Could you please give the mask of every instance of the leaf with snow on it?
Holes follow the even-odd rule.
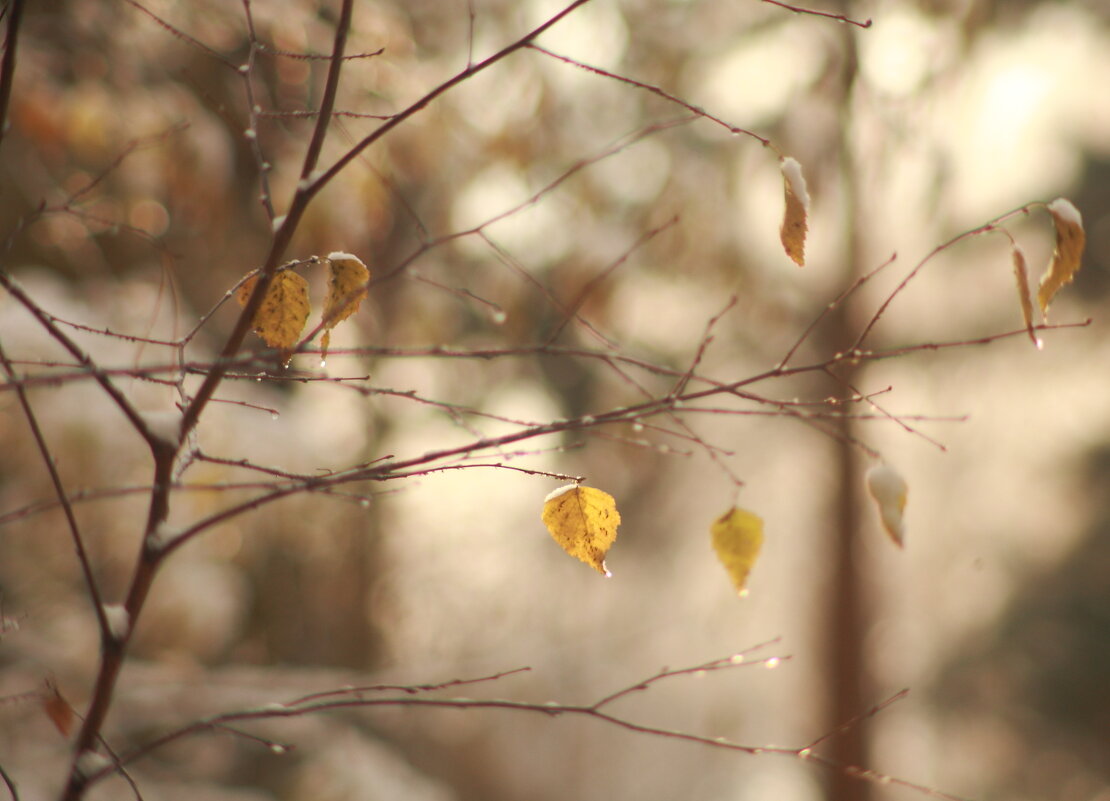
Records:
[[[330,333],[333,328],[356,312],[360,306],[368,291],[367,284],[371,275],[368,268],[357,256],[343,252],[332,252],[326,258],[329,269],[327,294],[324,301],[323,318],[325,329],[321,342],[324,359],[330,342]]]
[[[908,487],[904,479],[894,470],[886,464],[877,464],[866,473],[866,483],[870,493],[877,503],[881,520],[885,530],[896,545],[903,547],[905,535],[904,514],[908,493]]]
[[[1021,311],[1028,335],[1035,346],[1039,349],[1043,349],[1043,343],[1036,335],[1034,330],[1033,315],[1034,315],[1032,298],[1028,278],[1027,263],[1023,252],[1018,246],[1014,245],[1012,253],[1015,279]]]
[[[1055,249],[1049,267],[1041,278],[1037,296],[1042,315],[1046,316],[1048,308],[1052,300],[1061,288],[1072,281],[1080,266],[1085,243],[1085,233],[1080,212],[1070,201],[1064,198],[1057,198],[1046,206],[1053,219],[1056,233]]]
[[[308,283],[304,278],[292,270],[283,270],[274,276],[265,296],[252,321],[254,331],[271,347],[289,350],[296,345],[309,315]],[[235,293],[240,306],[246,307],[258,280],[257,274],[244,282]]]
[[[621,520],[614,498],[600,489],[573,484],[569,484],[554,491],[545,498],[542,514],[542,519],[552,536],[568,554],[590,565],[607,577],[611,575],[605,566],[605,555],[615,540]]]
[[[763,522],[760,517],[742,508],[733,507],[713,523],[710,528],[712,545],[720,561],[725,568],[739,595],[745,595],[747,578],[757,559],[763,542]]]
[[[798,266],[804,266],[805,262],[804,250],[807,231],[807,223],[810,201],[805,179],[798,161],[791,157],[784,157],[781,162],[781,169],[784,179],[785,207],[783,220],[780,230],[780,239],[787,254]]]

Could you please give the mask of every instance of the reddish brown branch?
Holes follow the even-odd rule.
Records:
[[[696,116],[716,123],[735,135],[745,135],[755,139],[781,157],[780,153],[770,140],[751,131],[731,124],[703,109],[657,86],[618,74],[609,71],[554,52],[533,43],[528,43],[529,48],[557,60],[586,71],[604,77],[647,91],[682,107]]]
[[[862,22],[849,18],[845,15],[794,6],[775,0],[762,0],[762,1],[799,14],[811,15],[823,17],[849,24],[865,29],[870,28],[874,22],[869,18]]]

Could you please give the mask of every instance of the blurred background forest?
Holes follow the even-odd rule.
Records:
[[[796,268],[779,245],[783,181],[773,152],[653,93],[525,49],[445,94],[366,151],[314,200],[287,257],[351,251],[375,276],[363,309],[336,332],[326,365],[313,353],[223,386],[197,431],[204,454],[186,476],[199,487],[251,479],[232,459],[303,473],[422,452],[544,421],[597,413],[639,399],[634,382],[665,394],[668,381],[555,349],[605,349],[683,371],[693,360],[710,319],[724,310],[698,369],[726,381],[772,369],[831,299],[897,252],[897,259],[854,297],[858,326],[932,248],[1019,205],[1066,195],[1083,213],[1089,243],[1080,275],[1054,305],[1052,322],[1093,321],[1089,327],[1042,332],[1043,352],[1021,336],[860,365],[852,381],[890,414],[922,416],[909,431],[879,414],[829,434],[784,415],[688,414],[693,442],[666,418],[548,438],[483,460],[578,476],[616,496],[624,520],[605,579],[561,553],[539,520],[543,499],[560,481],[502,469],[462,469],[354,489],[346,500],[303,494],[222,525],[174,554],[155,583],[105,733],[111,742],[139,742],[204,715],[350,684],[436,682],[531,666],[484,689],[497,697],[585,704],[669,667],[699,664],[777,637],[781,664],[677,679],[621,701],[624,717],[751,745],[802,746],[845,722],[838,699],[856,699],[859,713],[908,686],[909,696],[855,728],[870,769],[976,800],[1110,801],[1110,331],[1110,8],[1105,0],[891,0],[822,7],[874,25],[864,28],[749,0],[593,0],[538,39],[543,48],[656,87],[767,139],[803,164],[813,202],[806,267]],[[278,216],[295,185],[328,62],[282,55],[329,53],[336,17],[331,0],[254,0],[252,39],[241,2],[48,0],[27,5],[0,169],[1,265],[58,319],[157,341],[180,338],[265,256],[274,228],[259,194],[266,185]],[[152,754],[131,769],[146,799],[237,801],[712,799],[802,801],[924,797],[908,788],[847,782],[794,758],[742,754],[631,733],[593,721],[487,711],[394,709],[278,721],[259,730],[297,747],[285,755],[225,734],[191,738]],[[100,642],[63,518],[13,392],[0,392],[0,761],[26,800],[56,796],[70,751],[32,694],[49,676],[79,712],[87,700]],[[370,55],[347,62],[323,162],[326,167],[391,114],[561,10],[553,0],[380,0],[357,3],[347,53]],[[122,594],[139,548],[149,454],[92,381],[34,385],[31,396],[71,492],[113,490],[75,505],[107,598]],[[875,348],[969,340],[1022,328],[1006,241],[980,236],[940,253],[881,318]],[[733,475],[743,481],[738,502],[765,518],[766,545],[741,599],[711,554],[706,527],[738,498]],[[874,448],[910,482],[905,550],[887,541],[861,487],[867,454],[846,455],[838,431]],[[0,295],[0,343],[22,373],[65,361],[64,354],[8,295]],[[124,371],[176,361],[171,347],[72,330],[101,364]],[[1048,215],[1037,212],[1009,225],[1037,271],[1054,243]],[[187,359],[211,361],[239,311],[225,303],[192,341]],[[844,389],[810,376],[761,388],[769,397],[818,403]],[[120,387],[152,413],[173,409],[176,388],[121,376]],[[196,520],[237,495],[197,490],[177,497],[174,522]],[[807,363],[832,357],[838,332],[819,329],[797,358]],[[446,358],[434,348],[519,353],[483,359]],[[127,786],[113,778],[89,797],[128,798]],[[591,323],[564,325],[555,297]]]

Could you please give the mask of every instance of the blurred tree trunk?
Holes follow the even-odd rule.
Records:
[[[863,644],[870,622],[865,603],[864,567],[858,559],[862,517],[857,486],[863,467],[855,442],[856,430],[853,419],[839,419],[834,454],[835,467],[829,507],[834,511],[830,554],[829,601],[823,629],[826,633],[825,651],[828,665],[825,708],[829,717],[820,729],[830,732],[861,714],[873,702]],[[864,269],[859,207],[858,174],[852,132],[852,101],[858,75],[858,57],[855,32],[842,27],[842,64],[835,84],[840,94],[839,156],[841,197],[845,230],[842,285],[849,286]],[[830,740],[828,756],[843,765],[860,766],[870,765],[865,724],[851,725]],[[851,348],[862,327],[853,297],[830,315],[825,340],[839,353]],[[825,788],[828,801],[867,801],[871,796],[871,785],[842,771],[831,771]],[[837,372],[839,380],[830,379],[829,394],[842,397],[848,394],[847,386],[858,386],[861,370],[850,362],[844,362]],[[851,12],[847,2],[842,11]]]

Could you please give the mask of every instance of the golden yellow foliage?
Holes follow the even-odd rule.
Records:
[[[368,268],[359,258],[351,254],[342,252],[332,252],[326,258],[329,270],[327,294],[324,301],[323,318],[325,329],[321,342],[324,359],[330,342],[330,332],[336,325],[349,317],[357,311],[367,294],[367,285],[370,275]]]
[[[590,565],[607,577],[611,575],[606,567],[604,557],[615,540],[621,519],[613,497],[600,489],[572,484],[560,488],[549,494],[545,500],[542,515],[542,519],[552,536],[567,553]]]
[[[745,595],[747,578],[757,559],[763,542],[763,522],[760,517],[742,508],[733,507],[712,524],[710,528],[712,545],[720,561],[725,568],[739,594]]]
[[[809,206],[809,197],[804,177],[799,163],[791,157],[785,157],[780,164],[784,179],[785,205],[784,217],[780,230],[780,239],[787,254],[798,266],[804,266],[805,262],[804,250],[807,231],[807,218]]]
[[[1049,266],[1041,279],[1037,296],[1042,315],[1046,315],[1048,307],[1056,293],[1065,285],[1071,282],[1080,265],[1085,243],[1085,234],[1080,213],[1070,201],[1064,198],[1058,198],[1046,206],[1053,218],[1056,232],[1055,250]]]
[[[296,345],[309,315],[308,283],[304,278],[291,270],[284,270],[276,274],[252,322],[254,331],[271,347],[289,350]],[[246,305],[258,280],[255,275],[241,285],[235,295],[241,307]]]

